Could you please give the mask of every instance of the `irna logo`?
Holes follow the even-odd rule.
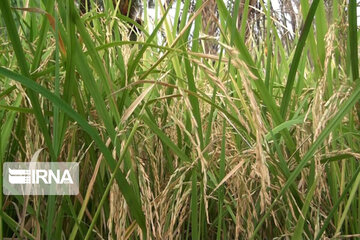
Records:
[[[3,166],[3,193],[6,195],[76,195],[79,191],[79,163],[65,162],[28,162],[24,163],[14,162],[5,162]]]

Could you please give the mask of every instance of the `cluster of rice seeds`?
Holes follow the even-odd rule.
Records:
[[[256,201],[257,194],[254,194],[258,185],[257,183],[256,174],[254,173],[254,169],[251,165],[251,163],[256,156],[255,152],[251,153],[249,151],[244,155],[233,158],[230,164],[234,164],[237,163],[238,169],[230,179],[226,185],[230,190],[231,196],[235,199],[234,206],[236,211],[235,232],[235,239],[239,239],[240,236],[249,237],[252,233],[254,229],[253,221],[249,221],[249,218],[257,218],[256,208],[254,204]]]
[[[160,219],[159,232],[162,232],[158,239],[167,238],[173,239],[182,232],[178,230],[183,228],[184,219],[188,217],[189,211],[188,212],[189,206],[190,188],[188,183],[183,180],[185,180],[185,176],[189,169],[189,166],[185,166],[187,167],[177,168],[175,171],[170,177],[162,191],[156,198],[156,210],[159,211]],[[173,214],[176,212],[178,214]]]
[[[147,234],[147,238],[150,239],[154,236],[158,235],[159,221],[159,215],[156,209],[155,203],[156,201],[151,185],[151,181],[146,170],[145,169],[145,163],[143,159],[139,158],[137,158],[138,176],[139,186],[141,193],[142,204],[143,204],[142,208],[145,215],[147,228],[148,230]]]
[[[116,183],[112,185],[109,197],[109,204],[110,208],[109,217],[107,220],[107,226],[110,231],[109,232],[109,238],[111,239],[112,237],[124,239],[126,234],[126,228],[123,226],[126,226],[127,221],[127,217],[129,213],[128,211],[127,204],[119,189],[119,187]],[[112,236],[112,230],[114,229],[115,236]]]
[[[335,43],[336,36],[335,33],[335,25],[331,25],[325,37],[326,47],[326,53],[325,57],[323,75],[320,79],[314,92],[315,95],[312,106],[312,114],[313,122],[312,120],[313,138],[316,140],[329,121],[338,110],[338,106],[347,99],[351,92],[351,87],[343,85],[336,87],[332,96],[327,100],[325,94],[327,92],[328,84],[336,84],[334,83],[329,83],[328,76],[329,68],[333,67]],[[332,135],[331,133],[324,143],[324,148],[322,151],[318,151],[314,156],[316,176],[320,178],[318,184],[315,194],[318,206],[321,210],[322,200],[324,195],[329,195],[328,179],[325,173],[325,165],[320,162],[321,158],[321,152],[328,153],[331,149]],[[315,207],[314,211],[317,211]]]
[[[248,105],[252,114],[248,114],[246,120],[252,127],[253,134],[255,135],[256,141],[254,146],[254,150],[256,153],[256,161],[254,165],[254,169],[257,175],[261,180],[261,202],[260,204],[261,208],[262,213],[268,203],[269,204],[271,200],[268,194],[268,188],[270,184],[270,178],[268,169],[266,165],[266,152],[263,148],[265,143],[264,138],[266,129],[263,122],[260,110],[259,105],[256,100],[254,93],[251,87],[251,81],[257,81],[256,77],[252,75],[245,63],[238,58],[234,58],[232,62],[238,68],[244,90],[245,95],[249,102]],[[228,49],[228,53],[231,55],[236,56],[237,53],[231,49]],[[247,109],[246,104],[241,105]]]

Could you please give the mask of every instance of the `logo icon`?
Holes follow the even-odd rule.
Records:
[[[31,174],[30,170],[20,169],[21,170],[10,169],[9,167],[9,182],[12,184],[30,184]]]

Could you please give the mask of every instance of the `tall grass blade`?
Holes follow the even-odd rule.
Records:
[[[351,64],[352,76],[354,80],[360,79],[359,78],[359,70],[358,49],[358,39],[357,30],[358,26],[357,21],[358,17],[357,16],[357,5],[356,0],[349,0],[348,10],[349,26],[349,38],[350,46],[349,53],[350,51]]]
[[[310,8],[303,27],[298,43],[297,42],[295,53],[291,64],[290,69],[287,80],[285,90],[283,95],[281,104],[280,109],[281,116],[285,119],[290,101],[290,99],[294,84],[298,66],[300,61],[301,56],[310,30],[312,25],[313,20],[318,6],[320,1],[321,0],[314,0]]]

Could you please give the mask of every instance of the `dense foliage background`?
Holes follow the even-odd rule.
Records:
[[[360,237],[360,166],[359,162],[360,94],[358,62],[358,49],[357,1],[306,0],[280,1],[260,0],[159,2],[136,2],[136,8],[117,1],[82,1],[0,0],[0,7],[0,158],[2,162],[29,161],[41,150],[34,160],[80,162],[80,194],[76,196],[0,196],[0,238],[53,239],[266,239],[282,238],[305,239]],[[124,5],[137,14],[131,15]]]

